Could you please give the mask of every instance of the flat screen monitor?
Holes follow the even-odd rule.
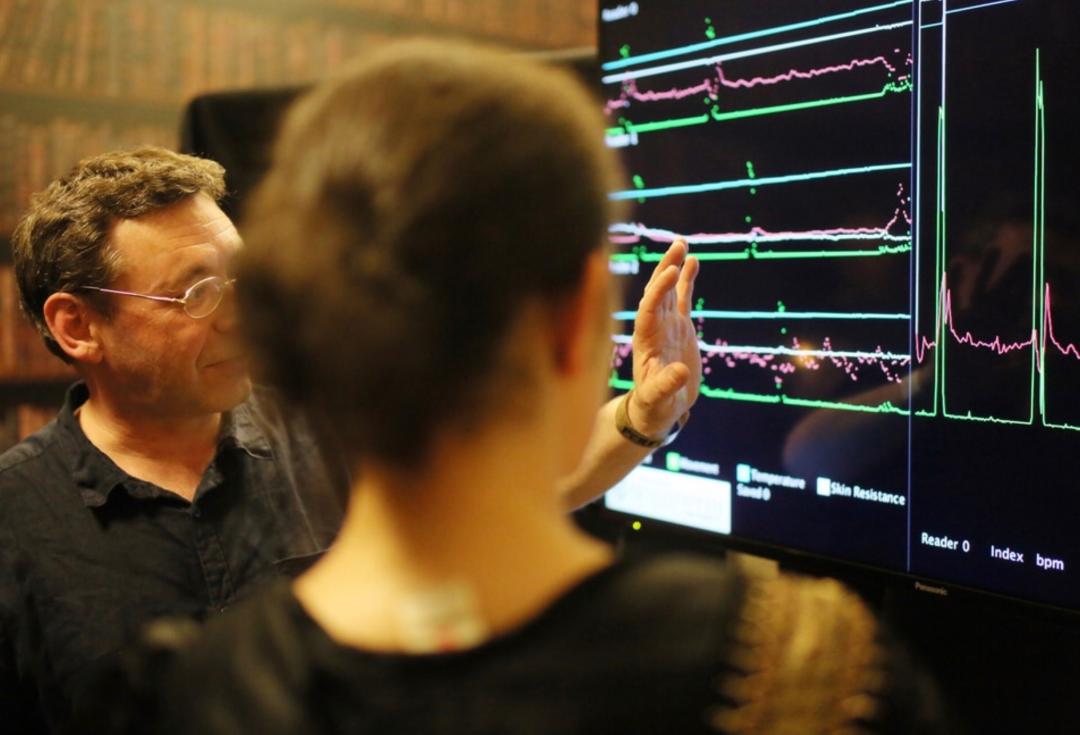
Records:
[[[701,262],[692,311],[704,367],[700,398],[683,433],[607,494],[603,504],[622,518],[692,529],[743,544],[887,571],[936,593],[968,589],[1069,610],[1080,610],[1080,93],[1080,7],[1072,0],[724,0],[604,0],[599,6],[599,54],[607,143],[623,157],[628,183],[610,196],[632,206],[610,229],[612,271],[625,278],[628,297],[635,298],[672,238],[683,237]],[[612,386],[630,388],[632,300],[617,321]]]

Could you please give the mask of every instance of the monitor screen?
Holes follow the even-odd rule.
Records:
[[[630,388],[633,305],[658,257],[675,237],[684,237],[701,262],[692,311],[704,365],[700,397],[685,431],[605,496],[605,507],[637,519],[653,519],[741,540],[1064,608],[1080,609],[1080,453],[1080,96],[1080,8],[1071,0],[712,0],[600,2],[600,60],[607,144],[621,153],[628,187],[610,195],[632,205],[625,219],[610,226],[611,269],[626,279],[628,301],[618,320],[612,386]]]

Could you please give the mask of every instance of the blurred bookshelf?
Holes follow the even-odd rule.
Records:
[[[38,333],[20,311],[13,270],[9,262],[0,265],[0,453],[42,427],[53,418],[62,402],[65,388],[76,377],[73,370],[47,351]]]
[[[286,86],[311,82],[339,68],[351,58],[392,38],[407,36],[456,36],[535,51],[595,46],[596,3],[591,0],[0,0],[0,197],[0,452],[55,413],[75,372],[46,351],[39,336],[19,310],[11,272],[10,234],[33,195],[84,157],[146,143],[177,148],[182,108],[192,96],[209,92]]]

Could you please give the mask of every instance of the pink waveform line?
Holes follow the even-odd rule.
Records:
[[[752,241],[769,242],[796,240],[827,240],[872,238],[889,236],[892,228],[901,220],[910,227],[911,218],[906,206],[908,202],[901,182],[897,194],[900,200],[891,218],[881,227],[828,228],[797,231],[771,231],[756,225],[745,232],[709,233],[705,232],[682,234],[659,228],[650,228],[641,223],[618,223],[611,226],[609,240],[615,244],[634,244],[643,237],[658,243],[669,243],[677,239],[684,239],[690,244],[716,244]]]
[[[839,239],[845,236],[852,237],[864,236],[871,237],[889,235],[889,229],[897,222],[898,216],[893,219],[884,227],[833,228],[798,231],[771,231],[756,225],[745,232],[721,233],[694,233],[683,236],[664,230],[636,225],[640,234],[620,236],[614,235],[609,238],[614,244],[624,244],[637,242],[643,237],[657,243],[669,243],[681,237],[691,244],[700,244],[730,242],[740,242],[753,239],[761,242],[795,240]]]
[[[937,345],[935,340],[931,340],[924,335],[916,333],[915,338],[915,343],[916,361],[921,364],[925,359],[927,352],[931,349],[935,349]],[[948,290],[947,285],[947,278],[945,273],[943,273],[938,292],[939,300],[943,299]],[[934,317],[934,329],[933,334],[936,335],[940,332],[941,318],[941,313],[936,313]]]
[[[829,337],[824,337],[822,345],[823,357],[810,356],[781,358],[775,355],[746,352],[727,352],[722,355],[706,353],[702,356],[704,372],[709,375],[712,371],[711,361],[718,359],[725,367],[734,368],[741,363],[786,375],[796,372],[799,362],[804,369],[816,371],[826,362],[841,370],[853,381],[858,382],[863,366],[877,365],[887,381],[899,383],[902,375],[891,365],[901,368],[909,363],[909,358],[897,360],[885,357],[880,346],[875,348],[875,353],[882,353],[881,357],[871,354],[864,357],[850,358],[843,355],[830,354],[833,348]],[[978,349],[990,350],[1000,356],[1028,348],[1035,350],[1037,370],[1043,372],[1046,347],[1040,348],[1039,329],[1033,329],[1029,339],[1011,342],[996,336],[988,340],[976,338],[970,331],[960,331],[955,325],[952,308],[952,295],[943,273],[939,295],[944,306],[935,320],[935,333],[939,332],[943,320],[950,336],[958,343]],[[1080,361],[1080,349],[1074,343],[1063,343],[1054,333],[1051,287],[1047,282],[1044,291],[1044,314],[1042,330],[1049,343],[1062,355]],[[916,361],[922,364],[928,350],[936,347],[937,343],[923,335],[916,335]],[[615,363],[618,367],[630,356],[632,349],[630,343],[617,346],[615,353]],[[793,337],[791,343],[794,350],[803,349],[797,337]],[[724,339],[715,339],[714,345],[724,347],[730,345]],[[699,319],[697,325],[699,330],[704,327],[704,319]]]
[[[939,300],[943,307],[935,317],[934,334],[940,333],[943,320],[950,334],[957,343],[980,349],[987,349],[1002,355],[1037,344],[1037,330],[1033,329],[1029,339],[1016,342],[1004,342],[999,335],[990,340],[982,340],[977,338],[968,330],[961,335],[955,324],[952,308],[952,295],[947,283],[947,275],[943,273],[939,289]],[[916,351],[916,360],[920,363],[924,362],[928,349],[936,348],[937,343],[923,335],[916,335],[915,345]]]
[[[895,359],[886,357],[880,345],[876,347],[874,353],[865,356],[853,357],[834,353],[831,337],[824,337],[821,348],[822,356],[807,355],[782,357],[777,355],[738,351],[726,352],[722,354],[706,352],[702,355],[703,373],[712,374],[712,362],[717,360],[726,368],[735,368],[741,363],[785,375],[795,373],[800,367],[812,371],[820,370],[823,365],[830,364],[841,371],[853,382],[858,382],[863,368],[876,365],[881,371],[885,380],[898,383],[902,380],[900,370],[910,362],[910,358]],[[795,350],[803,350],[798,337],[791,337],[791,347]],[[731,343],[719,338],[712,343],[718,347],[727,347]],[[703,328],[703,320],[698,319],[698,330]]]
[[[939,294],[944,305],[943,314],[938,315],[935,321],[935,334],[940,331],[942,317],[950,334],[957,343],[980,349],[990,350],[999,355],[1004,355],[1017,350],[1032,348],[1035,352],[1037,368],[1041,371],[1045,357],[1045,347],[1040,351],[1039,328],[1032,329],[1030,339],[1012,342],[1005,341],[999,335],[987,340],[975,338],[969,330],[961,334],[955,325],[952,309],[952,297],[946,277],[943,273]],[[1080,350],[1072,343],[1063,344],[1054,333],[1050,284],[1046,283],[1044,294],[1044,317],[1042,327],[1043,333],[1056,350],[1065,356],[1080,360]],[[916,359],[920,364],[924,361],[928,350],[937,347],[936,342],[923,335],[916,335]]]
[[[1004,342],[1000,336],[996,336],[991,340],[981,340],[974,337],[970,331],[965,331],[962,336],[955,326],[952,312],[951,291],[946,288],[944,304],[945,318],[950,334],[958,343],[981,349],[987,349],[995,352],[999,355],[1004,355],[1014,351],[1027,348],[1037,344],[1037,329],[1033,328],[1028,340],[1013,342]]]
[[[815,371],[820,370],[823,364],[828,363],[840,370],[853,382],[858,382],[863,367],[875,365],[880,369],[885,379],[890,382],[900,382],[901,375],[885,363],[895,363],[901,367],[908,363],[910,359],[894,360],[885,358],[880,346],[874,351],[882,353],[881,357],[874,356],[851,358],[842,355],[828,354],[821,357],[808,356],[779,358],[775,355],[762,355],[751,352],[728,352],[719,357],[724,367],[735,368],[740,362],[785,375],[789,375],[797,371],[800,366],[804,369]],[[703,359],[703,366],[705,374],[711,374],[712,369],[711,363],[716,355],[704,354]],[[822,351],[829,354],[832,350],[831,338],[825,337],[822,344]],[[792,338],[792,349],[802,349],[797,338]],[[719,347],[729,346],[725,340],[717,339],[714,344]]]
[[[1052,318],[1051,301],[1051,292],[1049,283],[1045,285],[1044,304],[1045,320],[1044,328],[1047,337],[1056,349],[1064,356],[1071,356],[1080,361],[1080,352],[1075,345],[1071,343],[1064,345],[1059,342],[1054,333]],[[1041,370],[1042,362],[1040,359],[1038,362]]]
[[[896,221],[897,215],[902,215],[907,224],[911,225],[912,221],[909,213],[904,205],[910,200],[904,197],[904,183],[899,181],[896,195],[900,202],[894,213],[893,219],[886,225],[885,229],[889,229]]]
[[[921,364],[924,360],[928,350],[936,348],[937,345],[935,340],[928,339],[925,335],[917,335],[915,343],[916,357],[916,361]]]
[[[911,362],[909,356],[898,359],[886,356],[879,344],[872,353],[865,356],[853,357],[834,353],[831,337],[823,337],[821,349],[822,355],[816,356],[807,354],[795,356],[783,356],[746,351],[726,351],[722,354],[703,350],[702,358],[703,374],[712,374],[714,361],[721,363],[720,367],[735,368],[741,363],[778,374],[775,379],[779,385],[784,376],[791,375],[801,369],[816,371],[829,364],[843,372],[852,382],[859,382],[863,368],[874,366],[879,368],[885,380],[899,384],[902,379],[901,370]],[[632,344],[628,342],[614,346],[612,363],[615,368],[621,367],[632,355]],[[791,337],[791,349],[799,351],[804,349],[797,337]],[[713,343],[717,347],[728,347],[731,343],[718,337]],[[704,319],[699,318],[696,325],[699,330],[704,329]]]
[[[715,77],[705,79],[699,84],[683,88],[674,88],[662,91],[640,91],[634,78],[627,80],[618,99],[607,101],[605,109],[608,114],[615,109],[629,107],[632,99],[638,102],[648,102],[668,100],[677,100],[705,92],[711,97],[715,97],[721,87],[732,89],[746,89],[761,85],[771,85],[798,79],[809,79],[828,74],[846,71],[852,71],[856,68],[881,64],[889,73],[895,73],[896,67],[885,57],[880,55],[872,58],[852,59],[850,62],[805,70],[791,69],[786,72],[768,77],[760,76],[736,79],[729,79],[725,74],[721,65],[717,63]]]
[[[803,71],[795,69],[791,69],[787,72],[769,77],[754,77],[747,79],[728,80],[724,74],[721,65],[717,65],[717,79],[722,86],[733,89],[775,84],[796,79],[810,79],[827,74],[845,71],[851,71],[859,67],[881,64],[892,74],[897,70],[883,55],[870,58],[854,59],[847,63],[828,66]]]

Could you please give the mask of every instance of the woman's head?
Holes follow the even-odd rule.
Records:
[[[594,263],[610,217],[607,192],[618,185],[617,165],[602,144],[602,119],[588,95],[567,74],[509,54],[452,44],[416,42],[386,49],[300,100],[286,120],[273,168],[249,208],[245,226],[247,246],[238,266],[240,302],[255,350],[270,378],[292,400],[330,422],[349,451],[397,464],[419,459],[440,427],[473,423],[498,410],[512,384],[528,390],[529,364],[507,357],[506,341],[528,308],[544,304],[554,315],[578,289],[590,258]]]

